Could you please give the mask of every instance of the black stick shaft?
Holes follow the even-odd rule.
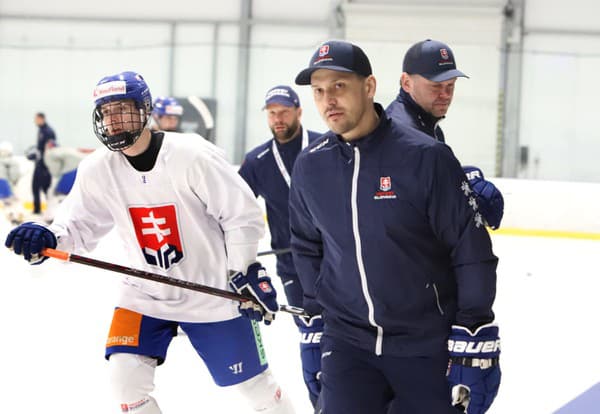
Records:
[[[199,284],[158,274],[127,267],[81,256],[74,254],[70,254],[70,261],[73,262],[96,267],[115,272],[129,275],[135,277],[174,286],[213,295],[218,296],[240,302],[245,302],[251,300],[240,294],[233,292]]]
[[[128,275],[139,278],[153,281],[174,286],[229,299],[240,302],[254,301],[254,299],[237,293],[209,286],[170,277],[163,275],[145,271],[120,265],[86,257],[75,254],[53,249],[44,249],[42,253],[43,255],[61,260],[68,261]],[[279,310],[285,312],[300,316],[306,315],[303,309],[287,305],[280,305]]]
[[[257,256],[263,256],[272,254],[279,255],[289,253],[291,252],[291,248],[285,248],[281,249],[277,249],[266,251],[261,252],[257,253]]]

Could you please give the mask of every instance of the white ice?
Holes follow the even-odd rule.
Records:
[[[501,332],[503,381],[500,392],[489,414],[547,414],[552,413],[600,380],[600,338],[597,298],[600,287],[598,260],[599,241],[493,236],[494,250],[500,260],[498,272],[498,291],[495,309]],[[111,318],[120,275],[107,271],[50,260],[40,266],[30,266],[2,246],[0,250],[2,336],[0,346],[2,381],[0,407],[1,413],[119,413],[119,408],[112,399],[107,374],[107,364],[103,357],[105,340]],[[172,342],[166,363],[157,369],[155,395],[164,413],[252,413],[237,395],[213,384],[205,367],[185,337],[178,337]],[[290,316],[280,313],[273,325],[262,329],[271,368],[284,389],[294,401],[298,413],[311,413],[300,369],[297,332]],[[119,256],[108,238],[92,256],[109,261]],[[4,241],[9,225],[0,222],[0,240]],[[274,273],[274,257],[262,260],[269,270]],[[266,239],[260,249],[270,249]]]

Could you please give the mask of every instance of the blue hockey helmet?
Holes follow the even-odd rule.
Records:
[[[93,121],[94,131],[99,140],[112,151],[119,151],[127,148],[134,144],[140,136],[147,125],[152,111],[152,100],[149,88],[142,76],[136,72],[127,71],[108,76],[101,79],[96,86],[93,93],[94,103]],[[136,112],[119,112],[117,116],[110,116],[105,119],[106,115],[102,110],[103,105],[113,102],[119,102],[123,105],[127,101],[133,101]]]
[[[183,114],[183,108],[181,104],[173,97],[169,97],[161,96],[154,99],[153,110],[153,114],[159,117],[167,115],[182,116]]]

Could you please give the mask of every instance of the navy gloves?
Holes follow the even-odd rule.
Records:
[[[494,184],[489,181],[485,180],[483,173],[479,168],[472,166],[463,166],[463,170],[468,180],[470,187],[475,195],[479,211],[487,223],[487,225],[493,229],[499,229],[504,211],[504,201],[501,193]]]
[[[447,377],[449,382],[452,398],[452,405],[462,410],[468,414],[484,414],[489,408],[497,395],[501,379],[501,373],[499,365],[500,343],[497,326],[493,324],[485,324],[473,332],[463,326],[453,326],[448,342],[450,361]]]
[[[239,304],[239,310],[242,315],[250,319],[260,321],[264,319],[266,325],[270,324],[279,308],[276,298],[276,292],[271,282],[271,278],[267,276],[266,271],[259,262],[255,262],[248,267],[246,274],[238,272],[231,276],[229,284],[236,292],[252,299]]]
[[[309,391],[309,397],[314,407],[316,405],[321,389],[320,377],[321,373],[321,355],[320,344],[323,331],[323,322],[320,314],[310,317],[295,317],[296,323],[301,334],[300,351],[304,381]]]
[[[31,222],[26,222],[13,229],[8,235],[5,242],[6,247],[14,250],[15,254],[22,255],[30,264],[35,265],[40,264],[48,258],[40,253],[45,248],[56,248],[57,244],[57,240],[54,234],[47,228],[41,225]]]

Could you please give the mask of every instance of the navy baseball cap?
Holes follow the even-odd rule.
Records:
[[[311,76],[314,71],[321,69],[326,69],[357,74],[364,77],[367,77],[372,74],[371,66],[368,58],[361,48],[355,45],[345,41],[327,41],[318,48],[309,61],[309,67],[301,71],[296,77],[295,82],[298,85],[309,85],[311,80]]]
[[[264,109],[271,104],[279,104],[290,107],[300,107],[300,102],[298,96],[294,90],[290,87],[286,85],[279,85],[273,87],[269,89],[265,96],[265,106],[262,108]]]
[[[410,74],[418,74],[434,82],[442,82],[453,78],[460,77],[469,78],[464,73],[456,69],[456,64],[453,53],[449,46],[441,42],[428,39],[412,45],[404,56],[403,67],[403,72]]]

